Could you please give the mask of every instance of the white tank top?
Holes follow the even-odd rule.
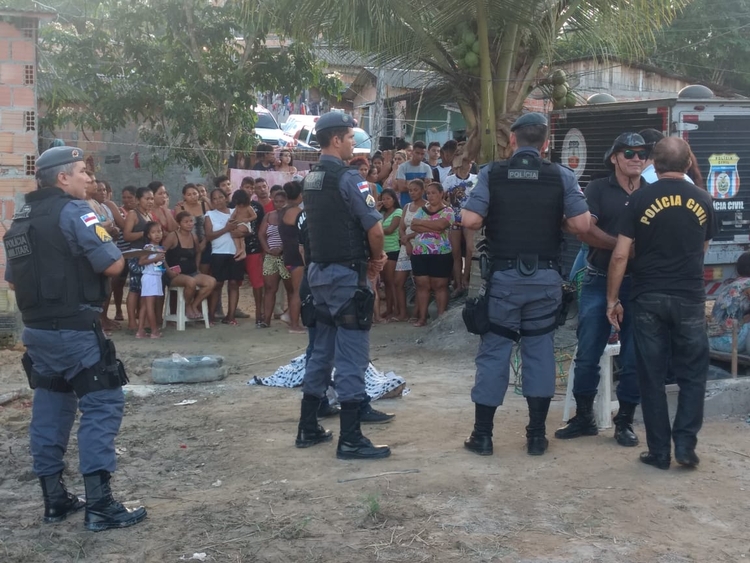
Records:
[[[236,251],[235,245],[229,232],[225,233],[211,242],[212,254],[229,254],[234,255]],[[214,232],[218,231],[224,228],[231,216],[231,212],[226,213],[216,210],[208,210],[205,215],[211,219],[212,227]]]

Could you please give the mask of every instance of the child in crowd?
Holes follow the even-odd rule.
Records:
[[[247,232],[239,231],[237,235],[232,235],[236,250],[235,261],[245,260],[246,255],[245,242],[244,237],[249,234],[253,234],[253,222],[257,219],[257,215],[251,203],[250,197],[246,191],[242,190],[237,190],[232,195],[231,203],[234,208],[233,212],[229,220],[236,222],[238,226],[244,226]]]
[[[139,325],[135,337],[140,339],[148,337],[145,332],[146,322],[151,326],[151,339],[162,338],[156,320],[156,305],[159,298],[163,296],[163,285],[162,278],[165,271],[164,261],[165,257],[164,247],[160,246],[163,236],[161,225],[156,222],[148,222],[144,229],[144,236],[146,243],[142,249],[155,252],[139,259],[139,264],[144,267],[141,282]]]

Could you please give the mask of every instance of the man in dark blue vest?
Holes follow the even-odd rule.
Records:
[[[303,196],[310,256],[307,278],[315,305],[316,333],[312,351],[303,381],[303,394],[296,446],[303,448],[332,440],[332,434],[318,425],[317,414],[334,366],[336,387],[341,406],[340,433],[336,456],[341,459],[383,458],[391,455],[389,446],[374,446],[361,432],[361,406],[367,398],[365,387],[365,372],[369,363],[369,332],[373,317],[374,294],[367,284],[368,271],[374,273],[382,270],[387,258],[383,250],[384,236],[376,203],[369,190],[369,185],[355,170],[348,168],[344,162],[353,156],[354,143],[353,122],[350,115],[331,111],[316,122],[316,134],[321,147],[321,159],[305,179]]]
[[[555,392],[556,365],[554,351],[554,334],[557,312],[562,300],[562,286],[558,259],[563,228],[575,234],[587,232],[590,222],[590,214],[574,173],[566,168],[543,159],[541,155],[548,147],[546,117],[538,113],[522,115],[511,127],[511,142],[514,152],[509,160],[492,163],[482,169],[462,213],[462,226],[477,231],[484,225],[490,266],[485,274],[488,285],[487,310],[490,328],[482,337],[476,359],[477,368],[472,396],[475,407],[475,423],[473,433],[465,442],[465,448],[480,455],[493,454],[492,434],[495,411],[502,403],[509,383],[511,346],[520,340],[523,369],[523,394],[528,402],[527,450],[530,455],[542,455],[547,449],[545,423],[550,402]]]
[[[25,328],[21,337],[27,350],[22,362],[34,394],[31,425],[29,429],[34,472],[40,479],[44,500],[46,522],[62,521],[69,514],[84,507],[83,501],[67,491],[63,482],[64,457],[77,409],[81,410],[78,434],[79,460],[86,490],[85,525],[89,530],[98,531],[129,526],[139,522],[147,515],[144,508],[129,510],[112,498],[109,480],[117,465],[114,440],[119,431],[124,409],[122,385],[128,381],[121,366],[116,360],[113,345],[104,337],[99,318],[107,292],[108,278],[120,274],[125,260],[84,199],[88,179],[82,151],[74,147],[50,147],[36,162],[39,189],[26,195],[25,205],[16,212],[13,223],[3,239],[7,260],[6,279],[14,290]]]

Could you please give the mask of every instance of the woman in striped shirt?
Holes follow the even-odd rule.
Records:
[[[279,212],[287,203],[286,193],[282,190],[273,191],[272,200],[274,204],[275,210],[265,215],[259,229],[259,238],[265,254],[263,265],[264,289],[264,307],[263,322],[259,324],[257,328],[267,328],[270,324],[276,301],[276,296],[280,280],[283,282],[288,295],[292,295],[293,289],[290,272],[285,267],[283,259],[283,245],[279,230],[280,217]]]

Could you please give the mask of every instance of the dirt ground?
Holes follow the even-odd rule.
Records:
[[[743,418],[707,419],[699,439],[700,469],[693,471],[674,468],[666,472],[642,465],[636,459],[642,448],[626,449],[616,446],[610,430],[597,437],[562,442],[552,439],[547,455],[530,458],[524,451],[525,402],[511,390],[496,418],[495,456],[483,458],[464,451],[461,443],[472,428],[473,410],[469,395],[473,377],[473,345],[453,346],[449,352],[431,348],[425,331],[401,324],[378,326],[372,332],[372,359],[378,368],[404,376],[412,393],[402,398],[378,401],[377,408],[397,413],[392,424],[363,428],[372,441],[389,444],[394,452],[388,460],[346,463],[335,459],[335,442],[299,451],[294,445],[300,390],[246,386],[248,378],[268,375],[306,347],[306,336],[288,334],[281,326],[258,331],[248,319],[238,326],[190,327],[182,334],[170,327],[161,341],[139,340],[118,332],[114,338],[134,384],[149,384],[150,360],[173,352],[224,354],[232,368],[227,380],[214,384],[165,387],[147,398],[128,394],[126,414],[118,440],[119,466],[112,484],[118,499],[144,502],[149,518],[132,528],[95,534],[84,529],[82,512],[57,525],[43,525],[40,486],[31,472],[28,439],[30,401],[19,399],[0,408],[0,560],[14,563],[91,561],[102,562],[178,562],[203,553],[210,562],[303,562],[404,561],[668,563],[733,562],[749,559],[750,428]],[[18,351],[0,351],[0,393],[23,387]],[[76,434],[72,434],[66,476],[70,489],[83,492],[77,469]],[[548,419],[548,435],[561,423],[562,388]],[[175,406],[182,399],[197,399],[195,405]],[[338,419],[324,421],[338,434]],[[243,309],[251,310],[243,289]],[[642,424],[635,429],[645,441]]]

